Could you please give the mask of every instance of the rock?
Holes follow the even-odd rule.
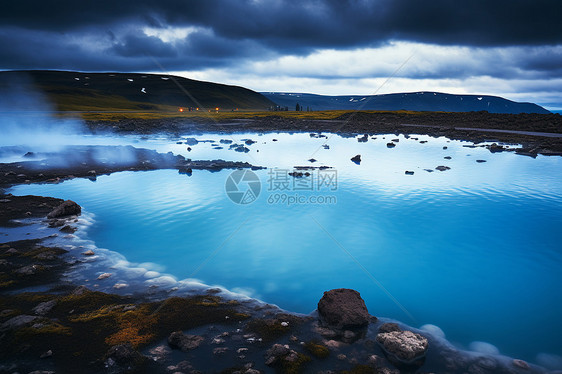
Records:
[[[151,357],[152,357],[154,361],[165,361],[170,354],[171,354],[171,350],[168,346],[164,345],[160,345],[158,346],[153,348],[149,350],[149,353]]]
[[[313,163],[317,161],[316,159],[312,158],[308,160],[309,162]]]
[[[198,144],[200,142],[197,139],[193,138],[186,138],[185,140],[185,144],[190,145],[188,146],[193,146]]]
[[[203,336],[193,335],[187,335],[180,331],[177,331],[170,334],[168,338],[168,343],[170,347],[179,349],[185,352],[196,348],[200,346],[200,345],[204,340]]]
[[[405,175],[414,175],[414,171],[405,171]]]
[[[99,280],[107,279],[107,278],[111,277],[112,274],[110,273],[104,273],[100,274],[97,278]]]
[[[345,330],[343,334],[343,339],[346,341],[351,341],[351,342],[355,339],[356,335],[355,333],[349,330]]]
[[[450,167],[441,165],[439,167],[438,165],[435,169],[435,170],[442,171],[450,170]]]
[[[57,302],[56,300],[50,300],[50,301],[39,303],[36,307],[32,309],[35,314],[43,316],[44,315],[50,312]]]
[[[390,357],[401,363],[410,364],[424,357],[428,348],[428,340],[419,334],[409,331],[392,331],[394,332],[382,333],[377,334],[376,340]]]
[[[360,142],[367,142],[368,140],[368,134],[365,134],[361,137],[357,138],[357,141]]]
[[[351,158],[352,163],[353,162],[357,164],[358,166],[361,162],[361,155],[357,155]]]
[[[217,348],[214,348],[213,350],[213,354],[216,355],[221,355],[225,353],[230,350],[229,348],[225,347],[221,347]]]
[[[53,220],[49,220],[49,224],[48,225],[50,228],[54,228],[64,226],[66,222],[64,219],[51,219]]]
[[[40,359],[43,359],[52,357],[53,354],[52,350],[49,350],[45,352],[40,355]]]
[[[134,349],[130,343],[125,343],[127,344],[123,344],[112,346],[108,351],[106,358],[111,359],[119,364],[130,364],[142,358],[142,355]]]
[[[257,142],[250,139],[247,139],[245,142],[246,145],[251,145]]]
[[[527,370],[530,368],[529,364],[526,362],[522,360],[518,359],[514,359],[512,362],[514,366]]]
[[[364,302],[360,295],[357,291],[349,289],[334,289],[329,291],[325,292],[318,304],[318,311],[322,321],[326,325],[340,329],[338,330],[359,328],[367,326],[371,318]]]
[[[267,366],[271,366],[278,362],[280,359],[288,355],[291,351],[288,346],[286,346],[279,344],[275,344],[266,352],[265,359],[265,363]]]
[[[389,142],[388,144],[387,142],[387,148],[393,148],[397,145],[393,142]]]
[[[397,331],[402,331],[397,323],[383,323],[379,328],[379,333],[385,333]]]
[[[445,156],[444,159],[450,160],[453,158],[450,156]]]
[[[1,332],[10,330],[17,329],[24,326],[29,324],[39,318],[40,317],[28,315],[18,315],[8,320],[0,325],[0,330]]]
[[[69,225],[65,225],[60,229],[58,230],[64,233],[73,233],[78,230],[76,229],[78,228]]]
[[[393,142],[397,142],[401,141],[397,138],[395,139],[390,140]]]
[[[62,203],[56,208],[47,215],[47,218],[54,218],[72,215],[79,215],[81,212],[81,208],[76,202],[69,200],[67,200]]]
[[[128,284],[126,283],[116,283],[113,287],[113,289],[120,289],[128,287]]]
[[[83,285],[76,287],[71,293],[71,295],[76,296],[80,296],[88,292],[91,292],[84,286]]]
[[[87,256],[91,256],[95,255],[95,252],[92,250],[88,250],[84,252],[83,251],[82,255]]]
[[[28,265],[15,270],[15,273],[22,275],[32,275],[36,274],[39,269],[39,266],[34,264],[30,265]]]
[[[485,160],[479,159],[475,161],[478,163],[483,163],[488,161]]]
[[[502,146],[497,144],[498,143],[494,143],[487,147],[491,153],[503,152],[506,148]]]

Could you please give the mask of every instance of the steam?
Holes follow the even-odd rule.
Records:
[[[0,162],[9,162],[48,158],[49,160],[47,167],[73,166],[81,162],[93,162],[99,164],[132,164],[136,162],[137,156],[133,147],[98,147],[87,153],[76,152],[75,148],[70,149],[71,146],[84,145],[116,145],[126,143],[121,139],[107,136],[102,139],[94,138],[81,118],[61,118],[55,107],[44,94],[37,89],[29,78],[25,74],[11,75],[0,77]]]
[[[55,118],[57,112],[46,96],[39,92],[25,76],[20,75],[16,77],[3,78],[0,82],[0,126],[2,133],[0,140],[0,146],[28,146],[39,147],[43,150],[55,150],[72,143],[75,138],[86,133],[86,127],[82,120],[73,118]]]

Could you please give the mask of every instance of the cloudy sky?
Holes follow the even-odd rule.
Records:
[[[19,0],[5,2],[0,13],[0,69],[67,69],[84,71],[167,72],[191,78],[240,85],[259,91],[305,92],[323,94],[360,94],[423,91],[501,95],[512,100],[536,102],[550,109],[562,109],[562,0],[192,0],[127,0],[69,1]]]

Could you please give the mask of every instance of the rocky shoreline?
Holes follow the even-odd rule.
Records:
[[[343,289],[327,291],[318,304],[318,310],[310,315],[297,315],[257,301],[221,297],[218,290],[211,288],[197,296],[171,297],[164,292],[155,297],[140,293],[133,296],[123,296],[91,290],[83,285],[61,280],[64,274],[81,264],[89,254],[46,244],[41,238],[0,243],[0,373],[65,373],[70,372],[105,373],[381,373],[547,373],[546,369],[513,358],[458,350],[437,334],[412,328],[399,322],[371,316],[357,291]],[[55,183],[76,177],[94,179],[101,175],[122,171],[173,169],[188,175],[195,169],[218,170],[226,168],[260,168],[251,164],[221,160],[193,161],[179,156],[131,147],[81,147],[66,148],[66,153],[29,154],[30,161],[0,164],[0,189],[23,183]],[[562,139],[516,134],[487,133],[439,127],[417,127],[399,124],[401,117],[378,123],[357,113],[356,118],[333,121],[309,121],[274,117],[241,122],[236,125],[199,123],[196,131],[230,132],[239,131],[328,131],[341,134],[419,133],[465,140],[523,143],[521,153],[553,155],[562,150]],[[33,219],[64,234],[74,232],[80,210],[77,204],[47,197],[1,194],[0,227],[24,226],[26,219]],[[165,132],[185,131],[184,125],[171,122]],[[154,120],[145,124],[153,133],[163,130]],[[127,132],[128,124],[113,126],[114,130]],[[487,148],[492,152],[507,150],[499,146]],[[90,126],[100,129],[108,124]]]
[[[275,306],[256,302],[252,300],[223,298],[217,295],[218,290],[210,288],[196,296],[148,298],[146,294],[123,296],[91,290],[83,286],[61,281],[60,275],[78,265],[85,253],[72,253],[61,248],[46,246],[39,239],[11,242],[0,245],[1,282],[0,315],[0,373],[194,373],[387,373],[547,373],[544,369],[519,360],[506,357],[458,350],[437,334],[412,328],[399,322],[375,317],[370,314],[358,292],[347,289],[326,291],[318,303],[318,310],[310,315],[299,315],[284,311]],[[76,220],[79,208],[75,203],[67,201],[58,204],[47,221],[62,220],[69,226]],[[30,210],[39,215],[37,203],[46,198],[36,197],[35,201],[28,200]],[[39,285],[45,290],[36,291]]]
[[[519,154],[535,157],[539,154],[546,155],[562,155],[562,116],[558,114],[495,114],[484,112],[450,113],[430,112],[349,112],[331,120],[321,119],[296,118],[274,115],[262,117],[232,119],[219,121],[210,117],[173,118],[163,119],[124,119],[116,121],[86,121],[87,127],[92,131],[104,132],[109,130],[119,133],[149,134],[162,132],[171,134],[200,133],[210,132],[226,134],[244,132],[327,132],[345,136],[391,134],[443,136],[449,139],[471,141],[476,144],[484,142],[498,142],[510,144],[519,144],[523,146],[515,151]]]

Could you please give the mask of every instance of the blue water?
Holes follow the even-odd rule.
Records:
[[[462,147],[465,143],[425,137],[427,145],[401,136],[395,149],[387,149],[386,143],[397,136],[391,135],[364,143],[335,136],[329,139],[329,151],[320,147],[327,139],[314,139],[305,134],[245,135],[258,141],[248,154],[212,149],[210,143],[200,143],[188,154],[184,146],[168,140],[150,140],[156,149],[179,151],[191,157],[238,159],[269,167],[288,168],[295,165],[305,165],[311,156],[319,160],[313,165],[331,165],[337,169],[337,188],[296,192],[291,183],[288,191],[271,190],[269,170],[256,171],[262,182],[260,197],[250,205],[237,205],[227,198],[224,185],[231,171],[216,172],[196,171],[191,177],[169,170],[118,173],[100,177],[95,183],[81,178],[56,185],[24,185],[13,188],[15,194],[40,194],[75,200],[97,218],[86,234],[101,247],[115,250],[134,263],[153,262],[178,279],[192,278],[242,292],[293,311],[309,313],[326,290],[343,287],[359,290],[373,315],[399,319],[411,325],[436,324],[451,341],[464,348],[474,341],[485,341],[495,345],[501,353],[535,362],[539,352],[562,355],[559,335],[562,330],[562,177],[562,158],[540,156],[534,159],[509,153],[490,154],[486,149]],[[275,204],[282,196],[320,197],[328,201],[323,204]],[[430,173],[423,170],[447,164],[452,170]],[[354,165],[349,158],[361,153],[362,165]],[[218,135],[209,134],[198,138],[221,139]],[[404,170],[413,170],[415,175],[405,175]]]

